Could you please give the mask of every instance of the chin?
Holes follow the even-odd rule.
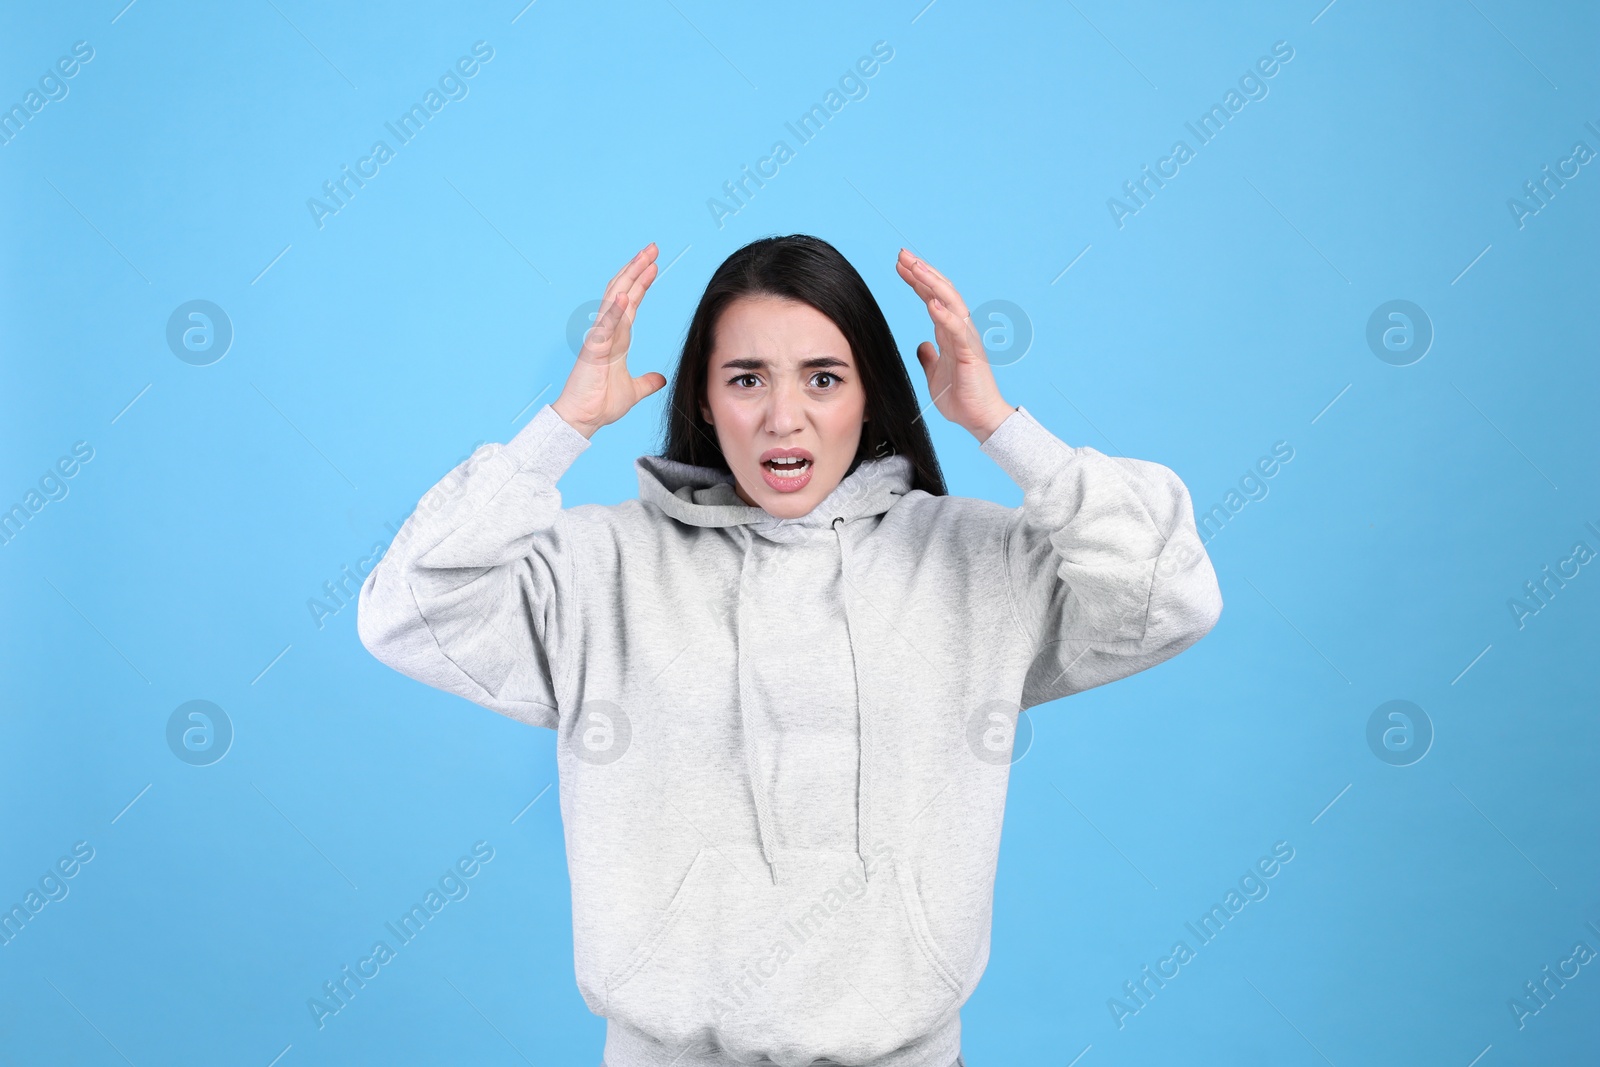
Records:
[[[756,503],[774,517],[784,519],[801,517],[810,513],[824,500],[838,483],[823,485],[815,477],[802,489],[786,493],[772,489],[757,470],[755,491],[746,490]]]

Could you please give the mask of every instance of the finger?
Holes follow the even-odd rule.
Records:
[[[656,392],[667,384],[667,379],[658,372],[648,372],[643,375],[632,379],[635,395],[635,403]]]
[[[954,287],[947,277],[929,262],[905,250],[904,261],[908,267],[916,268],[920,265],[921,270],[933,279]]]
[[[939,280],[949,281],[929,263],[907,250],[903,248],[897,259],[896,266],[901,269],[903,275],[917,280],[918,284],[924,284],[924,279],[929,283]]]
[[[936,297],[930,304],[930,312],[933,316],[941,353],[955,356],[960,362],[969,362],[986,357],[975,327],[969,316],[957,315],[953,309],[945,305],[941,299]]]
[[[655,242],[651,242],[617,272],[607,284],[603,299],[609,299],[613,292],[621,288],[631,288],[633,281],[644,268],[654,262],[658,249]]]
[[[902,249],[897,265],[903,275],[926,300],[930,294],[940,296],[946,304],[957,310],[960,316],[966,316],[966,307],[953,283],[929,263],[906,250]]]
[[[932,316],[932,301],[936,295],[930,284],[905,265],[897,264],[897,269],[901,276],[912,288],[918,297],[922,299]]]
[[[912,268],[913,272],[948,306],[956,311],[958,318],[964,318],[968,312],[956,288],[944,277],[920,259]]]
[[[648,288],[659,275],[656,263],[652,261],[646,264],[645,268],[640,272],[627,292],[628,307],[627,314],[627,320],[631,326],[643,297]]]
[[[608,351],[612,339],[623,316],[622,302],[626,300],[626,294],[618,294],[608,299],[601,309],[594,323],[585,334],[582,349],[588,351],[594,356],[599,356]]]
[[[942,356],[960,357],[961,339],[956,323],[952,322],[950,309],[942,304],[938,297],[934,297],[930,302],[929,311],[935,330],[935,341]]]
[[[895,266],[898,274],[925,300],[932,297],[932,289],[919,273],[913,270],[912,265],[907,259],[903,258],[896,262]]]
[[[628,303],[625,318],[627,326],[630,330],[645,292],[659,275],[658,265],[655,260],[657,249],[650,247],[645,250],[648,254],[631,278],[624,277],[617,291],[626,291]]]
[[[959,294],[947,280],[926,269],[926,265],[919,261],[913,265],[903,260],[896,265],[898,271],[924,301],[929,303],[930,315],[932,311],[932,300],[942,298],[943,302],[959,311],[958,318],[965,317],[967,310]]]
[[[913,262],[913,266],[920,267],[922,271],[939,281],[950,284],[949,279],[933,265],[926,260],[919,257],[915,257]]]
[[[629,272],[637,269],[644,263],[654,259],[655,243],[651,242],[638,252],[614,274],[608,283],[608,287],[615,287]]]

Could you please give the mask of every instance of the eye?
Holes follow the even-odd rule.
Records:
[[[746,373],[729,379],[727,384],[736,384],[746,379],[754,379],[758,377],[753,373]]]
[[[817,378],[826,378],[836,382],[843,380],[831,372],[821,371],[816,375],[815,375],[813,381]]]

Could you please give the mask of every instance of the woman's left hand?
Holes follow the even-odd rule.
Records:
[[[924,340],[915,352],[927,376],[930,394],[937,408],[946,418],[970,431],[981,443],[1016,409],[1002,399],[979,334],[959,293],[941,273],[903,248],[895,266],[900,275],[926,303],[934,326],[937,346]]]

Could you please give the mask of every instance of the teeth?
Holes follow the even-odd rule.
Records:
[[[810,461],[796,457],[781,457],[766,461],[767,468],[782,478],[796,478],[808,468]]]

